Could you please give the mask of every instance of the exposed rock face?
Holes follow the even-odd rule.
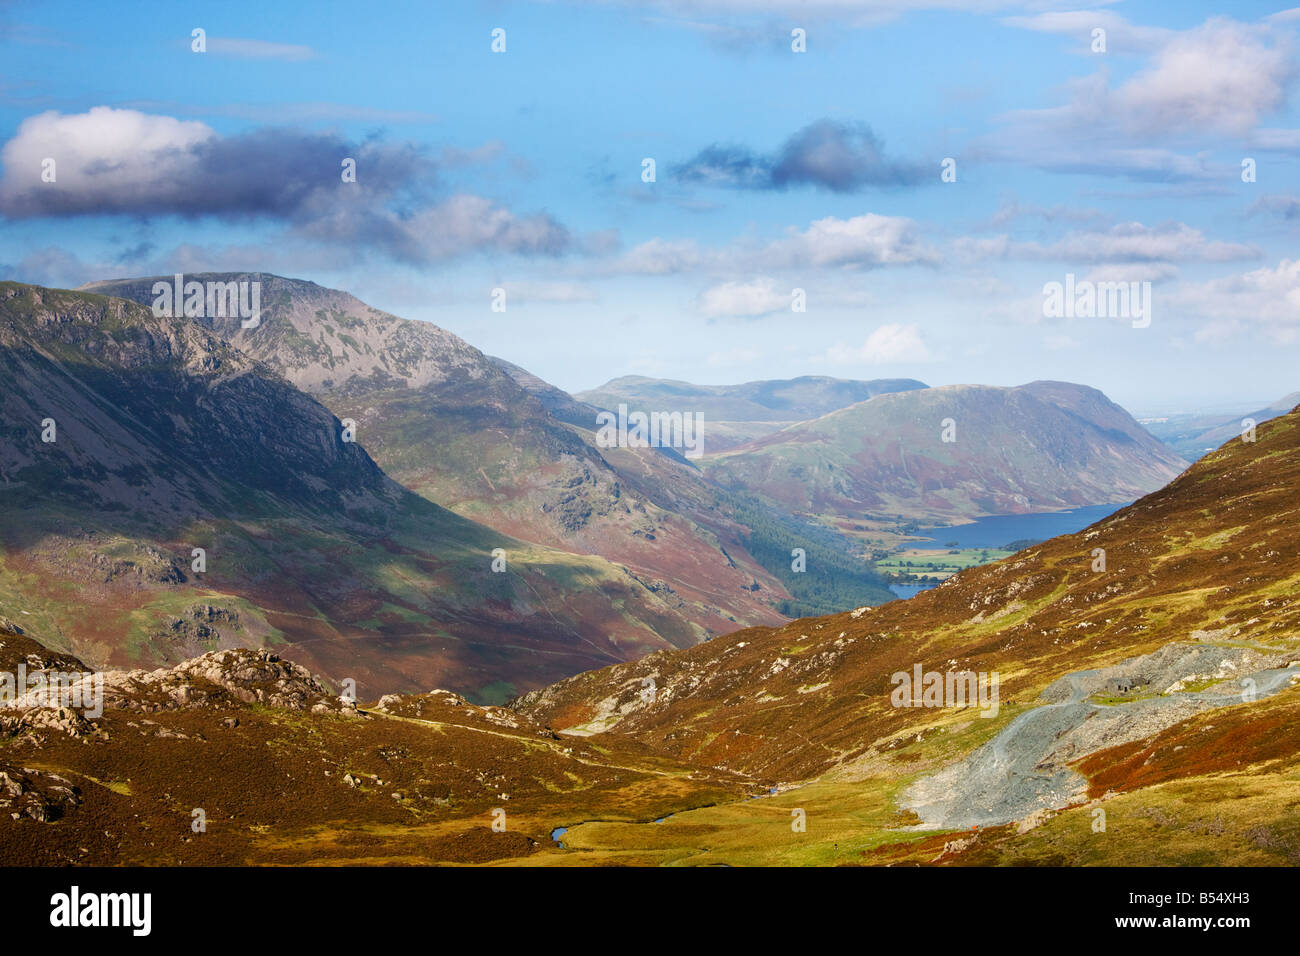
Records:
[[[49,732],[76,738],[91,737],[103,737],[97,725],[72,708],[32,705],[30,701],[20,701],[8,706],[0,705],[0,738],[14,738],[39,739]]]
[[[208,653],[168,669],[107,672],[103,674],[106,706],[129,710],[148,710],[229,706],[233,700],[248,704],[258,704],[279,709],[323,713],[341,713],[349,710],[304,667],[281,658],[267,650],[232,649]]]
[[[11,502],[24,503],[33,494],[48,506],[51,497],[117,509],[139,509],[158,516],[202,514],[209,509],[247,511],[254,500],[268,506],[289,501],[309,509],[337,508],[341,515],[393,501],[403,493],[356,444],[338,442],[339,424],[332,414],[266,366],[186,318],[155,317],[149,308],[122,300],[0,282],[0,349],[6,368],[0,383],[0,419],[8,423],[56,421],[55,441],[43,441],[40,428],[21,428],[0,446],[0,474]],[[160,551],[143,565],[101,557],[102,573],[110,578],[124,574],[176,579],[170,556]],[[230,487],[231,475],[239,475],[239,487]]]
[[[356,708],[342,701],[300,665],[283,659],[269,650],[234,649],[211,652],[169,668],[153,670],[87,672],[69,685],[65,692],[74,699],[90,701],[100,685],[105,708],[142,712],[205,708],[225,708],[242,704],[256,704],[278,709],[326,714],[353,714]],[[10,701],[0,701],[0,730],[12,735],[27,730],[54,730],[74,735],[92,734],[95,726],[71,707],[49,707],[49,693],[37,689]]]
[[[65,813],[81,804],[81,791],[69,781],[59,775],[29,768],[0,770],[0,812],[7,812],[14,821],[26,818],[41,823],[46,823],[61,818]]]
[[[154,315],[147,303],[0,281],[0,587],[6,616],[30,612],[43,633],[102,668],[168,665],[204,652],[283,640],[306,666],[337,681],[351,676],[375,693],[443,684],[471,694],[499,679],[526,688],[590,667],[669,645],[688,646],[707,634],[672,604],[639,586],[597,549],[520,548],[518,537],[507,537],[405,488],[382,471],[366,450],[373,436],[364,409],[385,407],[366,392],[358,441],[323,404],[285,379],[291,371],[304,387],[327,388],[304,370],[329,366],[328,355],[273,367],[221,337],[225,332],[189,318]],[[444,343],[431,327],[390,317],[373,321],[391,332],[382,357],[367,356],[347,372],[349,383],[366,382],[385,360],[392,369],[382,388],[401,391],[418,423],[431,420],[423,388],[448,385],[471,451],[485,440],[475,412],[484,396],[471,382],[496,382],[505,391],[490,405],[508,421],[532,422],[545,411],[506,375],[466,344]],[[292,331],[304,301],[283,305],[278,285],[263,297],[270,311],[250,345],[266,346]],[[349,339],[371,320],[321,302],[310,316]],[[493,679],[482,679],[480,647],[502,651]],[[552,422],[552,438],[585,453],[587,446],[565,426]],[[510,574],[491,574],[488,565],[496,549],[509,550]],[[423,447],[431,460],[444,460],[445,435],[438,433]],[[532,476],[535,462],[519,460],[512,467]],[[709,611],[717,629],[731,624],[720,612]],[[181,588],[193,591],[192,607],[176,599]],[[461,366],[472,358],[482,376]]]

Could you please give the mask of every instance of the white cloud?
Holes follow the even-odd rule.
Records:
[[[807,230],[771,244],[758,254],[758,258],[775,266],[802,266],[870,268],[888,265],[923,264],[937,264],[940,256],[918,239],[915,221],[902,217],[891,217],[869,213],[848,219],[829,217],[813,221]]]
[[[215,138],[215,132],[204,123],[100,106],[80,114],[62,114],[52,110],[25,119],[0,153],[6,171],[0,186],[0,206],[27,205],[26,197],[56,189],[62,203],[73,207],[80,201],[92,202],[109,193],[121,208],[138,201],[150,204],[193,182],[200,165],[193,148]],[[55,183],[41,181],[44,160],[54,159]]]
[[[1300,260],[1281,260],[1275,268],[1266,267],[1185,287],[1178,291],[1178,301],[1185,311],[1211,320],[1196,333],[1196,341],[1209,342],[1252,331],[1261,331],[1274,341],[1283,344],[1300,343]]]
[[[1033,15],[1004,17],[1002,21],[1008,25],[1034,31],[1079,37],[1079,50],[1092,55],[1092,30],[1099,28],[1106,30],[1106,53],[1149,52],[1157,49],[1174,35],[1174,31],[1164,28],[1148,27],[1132,24],[1119,14],[1103,10],[1071,10],[1046,12]]]
[[[1171,274],[1168,264],[1185,261],[1226,262],[1259,258],[1260,251],[1252,246],[1207,238],[1202,231],[1183,223],[1165,223],[1152,227],[1139,222],[1126,222],[1101,230],[1081,230],[1072,232],[1052,242],[1016,241],[1007,236],[985,237],[959,237],[953,246],[964,259],[975,260],[999,258],[1074,262],[1078,263],[1147,264],[1151,266],[1147,274],[1134,277],[1150,279],[1164,278]]]
[[[691,271],[701,266],[706,258],[695,242],[688,240],[667,240],[656,238],[638,245],[611,263],[598,270],[610,274],[668,275]]]
[[[666,275],[699,270],[733,273],[815,268],[870,269],[888,266],[940,263],[940,253],[920,239],[915,220],[868,213],[848,219],[828,217],[813,221],[806,230],[791,229],[785,238],[766,241],[735,241],[715,249],[701,249],[694,241],[655,239],[640,244],[612,262],[597,268],[604,274],[633,274]]]
[[[1093,24],[1108,29],[1108,52],[1113,35],[1123,50],[1148,54],[1146,66],[1116,85],[1111,82],[1107,56],[1097,56],[1098,71],[1066,82],[1066,103],[1045,109],[1015,111],[1004,117],[1004,129],[980,143],[979,152],[1056,171],[1115,175],[1158,181],[1215,179],[1229,173],[1200,154],[1187,155],[1178,149],[1199,148],[1208,134],[1250,138],[1263,119],[1283,107],[1296,74],[1293,60],[1294,32],[1280,21],[1249,24],[1218,16],[1183,32],[1133,26],[1116,15],[1103,12],[1073,12],[1007,19],[1009,23],[1035,30],[1072,33]],[[1274,131],[1273,138],[1286,140],[1285,131]]]
[[[838,343],[827,350],[824,357],[826,361],[836,364],[849,365],[867,364],[876,365],[895,363],[921,362],[929,360],[931,354],[922,339],[918,326],[890,323],[879,327],[871,333],[862,345],[856,347]]]
[[[489,198],[461,193],[429,205],[426,191],[438,168],[417,145],[376,142],[354,143],[334,135],[273,126],[222,137],[204,123],[101,106],[80,114],[66,115],[51,111],[26,119],[0,152],[5,174],[0,183],[0,211],[12,218],[110,215],[279,220],[290,225],[292,238],[349,245],[355,254],[382,253],[400,261],[425,264],[480,250],[557,257],[580,243],[547,213],[518,214]],[[356,189],[340,190],[340,156],[354,157],[360,172]],[[480,161],[495,154],[490,144],[486,151],[456,155],[455,161]],[[41,181],[46,159],[53,160],[54,182]]]
[[[697,305],[704,314],[713,317],[733,316],[754,317],[766,315],[791,309],[792,290],[778,288],[773,278],[761,277],[753,280],[726,282],[706,290],[699,298]]]
[[[1212,18],[1199,27],[1175,35],[1158,54],[1153,65],[1117,89],[1114,99],[1131,130],[1147,132],[1195,132],[1216,131],[1232,135],[1249,133],[1261,117],[1283,105],[1287,85],[1294,76],[1289,38],[1278,34],[1269,27],[1245,24],[1226,18]]]

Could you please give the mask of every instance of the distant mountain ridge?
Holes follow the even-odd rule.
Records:
[[[735,385],[707,386],[681,381],[626,376],[614,379],[597,388],[576,393],[575,398],[600,407],[611,408],[622,402],[658,409],[702,412],[708,421],[740,421],[790,422],[807,420],[884,393],[926,388],[925,384],[914,379],[845,380],[822,376],[805,376],[782,380],[760,380]]]
[[[1192,461],[1242,433],[1243,421],[1249,419],[1259,424],[1286,413],[1300,403],[1300,392],[1293,392],[1266,406],[1240,415],[1214,414],[1173,415],[1157,420],[1143,422],[1144,426],[1183,457]]]
[[[1160,487],[1187,465],[1098,390],[1068,383],[1036,382],[1014,388],[961,385],[885,394],[703,458],[700,468],[725,487],[754,492],[791,511],[849,519],[872,515],[902,515],[939,522],[997,514],[1060,510],[1082,505],[1125,502]]]

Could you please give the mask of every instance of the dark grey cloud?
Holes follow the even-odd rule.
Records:
[[[478,251],[547,256],[563,254],[574,245],[569,232],[544,211],[521,216],[487,198],[440,189],[439,170],[492,162],[503,152],[500,144],[434,155],[419,146],[386,142],[377,136],[356,143],[333,133],[270,127],[223,138],[204,123],[99,106],[83,114],[65,115],[52,111],[27,119],[3,149],[4,177],[0,181],[0,216],[13,220],[125,215],[141,221],[164,216],[184,219],[263,220],[282,224],[293,238],[355,246],[358,255],[377,253],[417,265]],[[355,182],[343,181],[344,160],[355,161]],[[51,161],[56,175],[48,182],[41,172]]]
[[[743,146],[715,144],[705,148],[688,161],[672,168],[673,175],[681,182],[739,189],[776,190],[807,186],[843,193],[857,192],[864,189],[912,186],[931,179],[938,181],[937,171],[916,163],[888,159],[884,154],[883,143],[866,124],[821,119],[796,132],[773,154],[761,154]]]
[[[228,137],[209,135],[202,123],[155,122],[139,113],[123,119],[101,114],[92,123],[58,122],[61,117],[23,127],[5,147],[5,176],[0,188],[0,214],[11,219],[56,218],[95,215],[214,217],[225,219],[270,218],[290,221],[316,215],[323,198],[340,191],[343,159],[350,158],[357,162],[357,180],[369,194],[385,198],[433,186],[436,170],[433,161],[416,147],[376,141],[353,143],[333,134],[266,128]],[[112,146],[140,134],[159,144],[153,148],[121,149]],[[56,178],[53,183],[41,180],[42,161],[54,159]]]

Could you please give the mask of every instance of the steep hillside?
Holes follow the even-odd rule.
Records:
[[[527,544],[466,520],[411,493],[383,473],[358,443],[344,441],[340,420],[269,368],[188,319],[156,318],[149,309],[118,299],[3,282],[0,298],[0,612],[49,645],[101,665],[169,662],[219,647],[291,644],[297,657],[334,681],[351,677],[373,692],[442,685],[493,700],[588,667],[703,637],[656,589],[619,565]],[[505,552],[504,571],[492,571],[495,549]]]
[[[566,680],[504,707],[478,707],[446,691],[341,701],[306,669],[264,649],[217,651],[166,669],[103,674],[103,714],[58,709],[32,696],[0,702],[0,849],[19,864],[207,864],[770,865],[1295,865],[1300,862],[1300,659],[1296,488],[1300,480],[1300,410],[1264,426],[1255,445],[1233,441],[1163,489],[1079,534],[1058,538],[999,563],[960,573],[938,589],[905,602],[741,633]],[[894,675],[917,666],[930,673],[969,669],[1001,675],[997,706],[893,706]],[[11,620],[0,620],[0,668],[80,670],[80,662],[31,640]],[[203,808],[207,828],[195,835],[195,807]]]
[[[1299,862],[1300,834],[1293,825],[1300,761],[1300,638],[1299,564],[1300,410],[1262,425],[1256,444],[1233,440],[1160,490],[1079,533],[1054,539],[994,564],[961,572],[938,588],[904,602],[729,635],[705,645],[584,674],[523,697],[514,707],[533,719],[603,739],[627,737],[689,762],[783,780],[780,807],[819,807],[826,828],[872,863],[904,860],[1082,862]],[[891,703],[895,675],[919,668],[925,673],[998,673],[999,706],[985,720],[974,706],[900,707]],[[699,813],[682,818],[699,842],[737,846],[780,818],[773,812]],[[574,842],[596,852],[636,838],[668,850],[653,834],[611,826],[579,831]],[[1105,811],[1121,838],[1092,837],[1097,808]],[[838,857],[817,837],[806,860]],[[955,841],[932,834],[973,827],[976,837]],[[1244,799],[1226,807],[1222,795],[1230,791]]]
[[[847,521],[868,517],[900,515],[940,524],[984,515],[1059,510],[1077,506],[1128,501],[1169,481],[1185,464],[1097,390],[1067,383],[1037,382],[1022,387],[950,386],[882,395],[701,460],[702,469],[725,487],[756,494],[789,510]]]
[[[703,635],[721,633],[741,625],[780,622],[777,605],[790,597],[780,580],[747,553],[743,528],[718,505],[716,492],[685,462],[634,462],[630,475],[594,444],[595,409],[585,422],[580,416],[583,406],[520,369],[511,370],[432,323],[405,320],[372,308],[346,293],[268,274],[195,274],[186,281],[261,282],[261,323],[248,329],[238,316],[205,316],[195,319],[240,349],[272,366],[339,416],[357,422],[357,440],[389,475],[424,498],[513,537],[578,554],[596,554],[631,568],[670,603],[675,614]],[[95,282],[86,289],[152,304],[154,283],[169,276]],[[687,487],[698,508],[680,509],[680,490]]]

